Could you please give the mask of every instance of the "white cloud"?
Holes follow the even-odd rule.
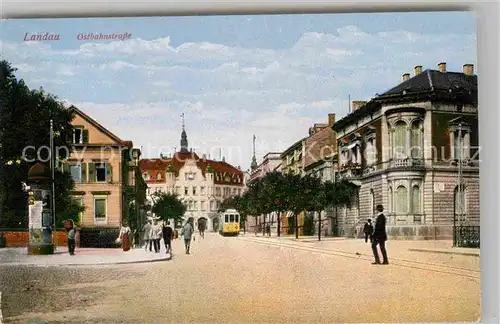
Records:
[[[434,69],[440,61],[447,61],[449,70],[460,70],[463,63],[476,63],[476,44],[474,35],[453,34],[431,35],[413,33],[403,30],[371,33],[354,26],[345,26],[331,33],[308,32],[304,34],[291,46],[285,49],[245,48],[204,42],[173,45],[170,36],[151,40],[137,39],[104,43],[82,43],[78,48],[62,50],[52,48],[50,43],[25,42],[17,44],[0,42],[3,55],[19,69],[19,74],[31,86],[44,84],[60,97],[65,97],[119,136],[149,150],[144,156],[158,155],[160,149],[164,154],[179,146],[181,112],[185,113],[189,142],[197,147],[196,151],[218,156],[220,146],[229,161],[246,167],[251,161],[252,135],[256,133],[258,159],[270,151],[279,151],[307,134],[308,128],[315,123],[327,123],[329,112],[335,112],[337,121],[348,111],[347,94],[354,100],[364,100],[397,84],[403,73],[412,71],[415,64]]]

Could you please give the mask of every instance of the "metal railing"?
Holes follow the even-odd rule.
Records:
[[[454,227],[453,232],[453,246],[455,247],[476,248],[480,248],[480,226],[460,225]]]

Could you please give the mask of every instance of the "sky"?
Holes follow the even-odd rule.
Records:
[[[68,104],[75,105],[123,140],[132,140],[135,147],[142,147],[143,158],[153,158],[172,153],[180,148],[181,114],[185,114],[185,125],[190,147],[200,155],[205,154],[214,160],[223,157],[228,162],[247,170],[251,162],[253,134],[256,136],[256,156],[259,163],[267,152],[280,152],[308,134],[308,129],[315,123],[328,123],[328,113],[335,113],[338,121],[348,113],[349,100],[367,100],[399,84],[403,73],[413,73],[414,66],[422,65],[424,69],[437,69],[437,63],[446,62],[449,71],[461,71],[464,63],[476,64],[476,20],[471,12],[443,12],[439,13],[408,13],[224,16],[64,19],[3,20],[0,26],[0,54],[17,69],[16,76],[25,80],[30,88],[43,88]],[[79,33],[131,34],[128,40],[78,40]],[[59,41],[26,41],[32,34],[59,34]]]

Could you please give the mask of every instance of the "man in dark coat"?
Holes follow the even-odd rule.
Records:
[[[365,242],[366,243],[369,238],[371,243],[372,241],[372,234],[374,229],[372,223],[371,224],[371,219],[368,219],[364,226]]]
[[[166,253],[171,253],[171,243],[173,236],[174,233],[169,221],[167,221],[166,224],[167,225],[163,224],[162,230],[162,234],[166,250]]]
[[[378,212],[373,233],[372,248],[375,259],[375,262],[372,264],[381,264],[379,256],[377,249],[377,245],[379,245],[383,258],[383,264],[389,264],[388,261],[387,252],[385,246],[385,242],[387,241],[386,224],[386,218],[383,212],[383,206],[379,204],[376,208],[377,212]]]

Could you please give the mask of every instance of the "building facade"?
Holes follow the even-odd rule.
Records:
[[[477,78],[471,64],[465,64],[461,73],[446,71],[446,63],[440,63],[437,70],[430,69],[423,71],[421,66],[415,67],[415,74],[411,79],[409,73],[405,73],[400,84],[367,102],[353,107],[353,111],[334,125],[338,140],[338,178],[350,179],[360,187],[349,208],[341,208],[338,215],[340,234],[347,236],[360,236],[363,223],[374,215],[376,205],[381,204],[385,207],[385,214],[388,218],[387,230],[390,237],[401,238],[448,239],[452,237],[454,223],[463,221],[472,224],[479,224],[479,183]]]
[[[309,137],[305,139],[304,171],[305,175],[313,175],[319,178],[323,182],[335,182],[335,173],[337,150],[337,145],[336,134],[332,128],[335,123],[335,114],[332,113],[328,115],[328,124],[315,124],[309,131]],[[321,224],[322,235],[328,236],[337,234],[337,224],[338,224],[333,207],[322,211],[322,226]],[[317,223],[319,219],[317,212],[308,212],[307,216],[312,218],[315,225],[313,229],[315,235],[318,229]]]
[[[154,204],[154,192],[161,192],[172,194],[177,194],[187,207],[186,217],[193,217],[196,222],[205,221],[208,230],[218,231],[218,209],[223,199],[242,194],[245,187],[244,173],[238,168],[231,165],[224,160],[218,161],[207,159],[205,155],[200,158],[197,154],[188,148],[187,135],[183,124],[181,135],[181,150],[168,157],[162,156],[157,159],[141,159],[139,165],[148,188],[147,198]]]
[[[254,156],[249,176],[249,183],[256,180],[261,179],[267,174],[276,170],[276,169],[281,163],[281,153],[274,152],[270,152],[263,156],[262,162],[257,166],[254,152]],[[277,229],[277,224],[278,216],[276,213],[272,213],[269,215],[261,215],[257,217],[250,217],[250,219],[247,219],[247,226],[250,231],[261,231],[264,224],[270,224],[271,228],[271,232]]]
[[[133,148],[132,142],[122,140],[113,134],[89,116],[73,106],[69,108],[75,114],[72,123],[74,128],[73,145],[73,150],[68,159],[60,164],[64,171],[69,171],[75,183],[75,188],[73,192],[73,197],[86,207],[80,218],[80,226],[83,230],[87,228],[96,228],[118,230],[123,220],[128,218],[130,201],[138,199],[136,206],[140,206],[145,197],[146,186],[134,165],[139,159],[140,151]]]

